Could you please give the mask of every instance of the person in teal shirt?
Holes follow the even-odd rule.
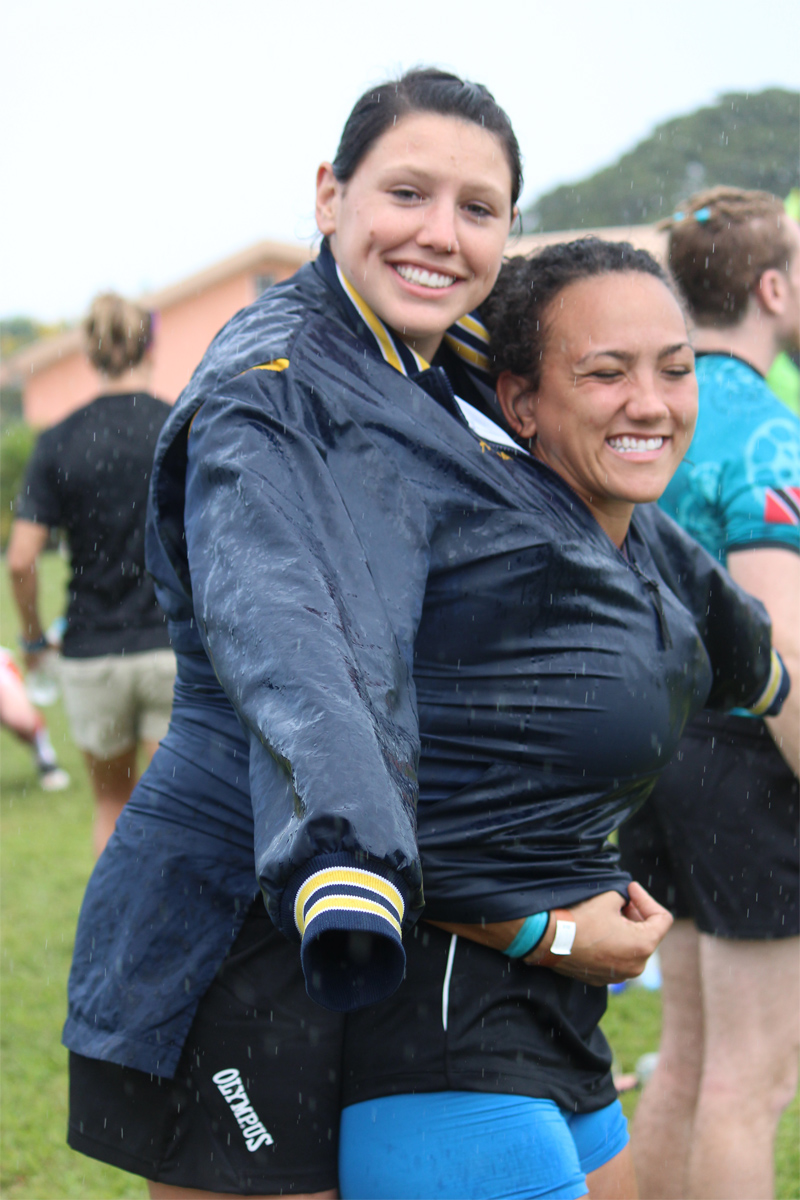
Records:
[[[800,712],[800,422],[772,392],[764,378],[779,352],[796,352],[800,343],[800,229],[775,196],[717,187],[692,197],[671,220],[669,261],[694,319],[700,413],[693,442],[662,499],[662,507],[726,566],[734,579],[763,602],[773,622],[773,640],[796,684],[778,720],[704,713],[688,727],[677,753],[641,811],[619,831],[624,864],[677,918],[661,949],[664,1018],[659,1063],[640,1100],[631,1142],[642,1197],[767,1197],[773,1195],[773,1146],[778,1117],[795,1092],[800,1028],[797,961],[799,944],[798,783]]]
[[[777,399],[756,367],[741,357],[698,351],[696,367],[701,404],[696,431],[689,452],[660,500],[661,507],[722,563],[734,551],[783,546],[800,553],[800,528],[798,490],[800,483],[800,421]]]

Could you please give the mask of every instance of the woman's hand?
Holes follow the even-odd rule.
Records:
[[[673,919],[669,911],[655,901],[639,883],[632,882],[629,887],[629,902],[616,891],[601,894],[571,907],[569,911],[557,910],[551,913],[547,931],[539,944],[523,961],[529,965],[545,966],[559,973],[599,986],[639,976],[643,971],[648,959],[671,927]],[[576,927],[570,955],[555,955],[550,951],[555,936],[557,919],[573,920]]]
[[[598,986],[636,977],[642,973],[648,959],[669,930],[673,919],[669,912],[654,900],[640,884],[631,882],[628,902],[616,891],[604,893],[572,906],[570,910],[551,911],[548,927],[539,944],[523,960],[527,965],[544,966],[559,973]],[[524,922],[517,920],[483,925],[471,925],[430,922],[441,928],[500,951],[509,946]],[[569,955],[553,955],[551,949],[556,933],[556,921],[573,920],[576,926],[574,941]]]

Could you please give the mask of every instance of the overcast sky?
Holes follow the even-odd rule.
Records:
[[[332,157],[348,110],[364,88],[417,63],[435,63],[487,84],[514,122],[525,160],[525,203],[554,184],[579,179],[634,145],[659,122],[711,101],[722,91],[757,91],[769,86],[800,87],[800,7],[795,0],[671,0],[657,4],[642,0],[350,0],[134,0],[4,0],[2,23],[2,262],[0,266],[0,316],[24,313],[45,321],[79,316],[97,290],[110,287],[132,294],[173,282],[262,238],[309,239],[313,236],[313,182],[318,161]]]

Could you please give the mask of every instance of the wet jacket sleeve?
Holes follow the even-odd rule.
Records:
[[[724,712],[736,707],[746,708],[755,716],[777,715],[791,687],[789,676],[777,652],[771,648],[771,622],[764,606],[736,584],[722,565],[654,504],[637,509],[637,516],[651,553],[664,580],[692,614],[711,661],[714,680],[706,707]]]
[[[266,380],[246,377],[233,383],[234,393],[204,402],[188,435],[185,528],[195,616],[212,666],[250,736],[250,780],[255,823],[256,871],[273,920],[286,935],[301,940],[301,956],[309,993],[324,1006],[342,1010],[377,1001],[395,990],[405,969],[400,927],[422,900],[415,820],[419,742],[412,674],[413,638],[426,580],[425,512],[393,491],[367,493],[374,472],[357,470],[359,444],[349,446],[337,480],[335,445],[323,443],[298,407],[288,371]],[[392,562],[394,589],[385,587],[386,558]]]

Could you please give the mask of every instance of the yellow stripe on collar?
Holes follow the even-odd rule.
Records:
[[[446,333],[444,340],[457,355],[466,361],[479,368],[484,372],[488,372],[490,364],[488,356],[471,347],[451,333]]]
[[[488,331],[484,325],[469,314],[467,314],[455,322],[456,327],[462,328],[488,345],[490,340]]]
[[[386,361],[401,373],[405,373],[400,359],[385,327],[337,266],[339,278],[349,297],[376,338]]]
[[[393,339],[388,329],[350,282],[337,264],[336,269],[338,277],[349,298],[375,337],[385,361],[404,375],[408,374],[398,352]],[[413,358],[418,370],[427,370],[431,364],[405,343],[404,348]]]

